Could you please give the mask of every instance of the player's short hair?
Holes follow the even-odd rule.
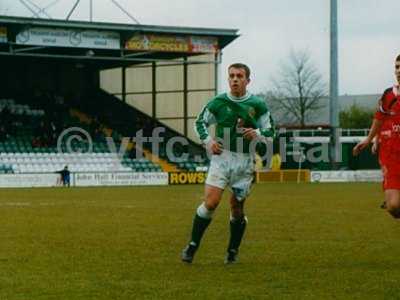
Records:
[[[397,56],[395,60],[396,62],[399,61],[400,61],[400,54],[398,55]]]
[[[235,64],[231,64],[228,68],[228,70],[232,68],[241,69],[245,70],[245,74],[247,79],[251,78],[250,77],[250,68],[246,65],[242,63],[233,63]]]

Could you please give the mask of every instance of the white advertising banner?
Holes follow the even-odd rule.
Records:
[[[129,186],[152,185],[168,185],[168,173],[164,172],[136,173],[102,173],[78,173],[74,174],[75,178],[75,186]]]
[[[378,182],[382,181],[382,172],[379,170],[360,170],[356,171],[311,171],[311,181],[314,182]]]
[[[58,174],[51,173],[47,174],[0,174],[0,188],[10,188],[31,187],[51,187],[56,186],[59,181],[60,175]]]
[[[74,47],[81,48],[113,49],[120,49],[120,37],[119,33],[115,32],[84,30],[59,29],[57,28],[40,28],[35,27],[31,28],[25,29],[18,33],[16,37],[16,43],[19,44],[43,46]]]

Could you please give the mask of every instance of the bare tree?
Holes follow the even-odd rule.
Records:
[[[296,123],[303,127],[306,125],[306,121],[319,111],[322,108],[326,106],[326,102],[327,89],[321,75],[310,59],[310,53],[307,51],[296,51],[292,50],[288,58],[288,62],[282,63],[278,76],[272,79],[272,89],[261,95],[267,99],[271,110],[281,116],[281,121]]]

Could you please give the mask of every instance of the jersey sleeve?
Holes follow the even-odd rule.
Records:
[[[387,89],[383,94],[378,102],[377,110],[374,116],[375,119],[379,120],[383,120],[390,114],[389,112],[391,104],[392,100],[393,101],[392,97],[390,97],[391,92],[390,94],[391,89]]]
[[[267,107],[265,103],[264,102],[260,110],[261,110],[262,113],[257,120],[257,127],[256,131],[259,136],[262,137],[267,138],[265,137],[270,137],[274,138],[275,136],[275,127],[273,119],[270,112]]]
[[[195,132],[201,141],[206,144],[207,143],[212,139],[210,135],[209,134],[208,127],[213,124],[217,123],[216,117],[212,111],[210,101],[202,110],[198,116],[194,124],[194,128]]]

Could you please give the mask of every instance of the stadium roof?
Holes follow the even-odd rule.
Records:
[[[105,66],[130,64],[168,60],[198,55],[206,53],[218,53],[239,36],[237,29],[204,28],[131,24],[125,24],[79,21],[3,16],[0,15],[0,58],[6,56],[7,59],[28,57],[34,57],[46,59],[62,59],[85,60],[105,64]],[[99,38],[95,41],[97,33]]]

